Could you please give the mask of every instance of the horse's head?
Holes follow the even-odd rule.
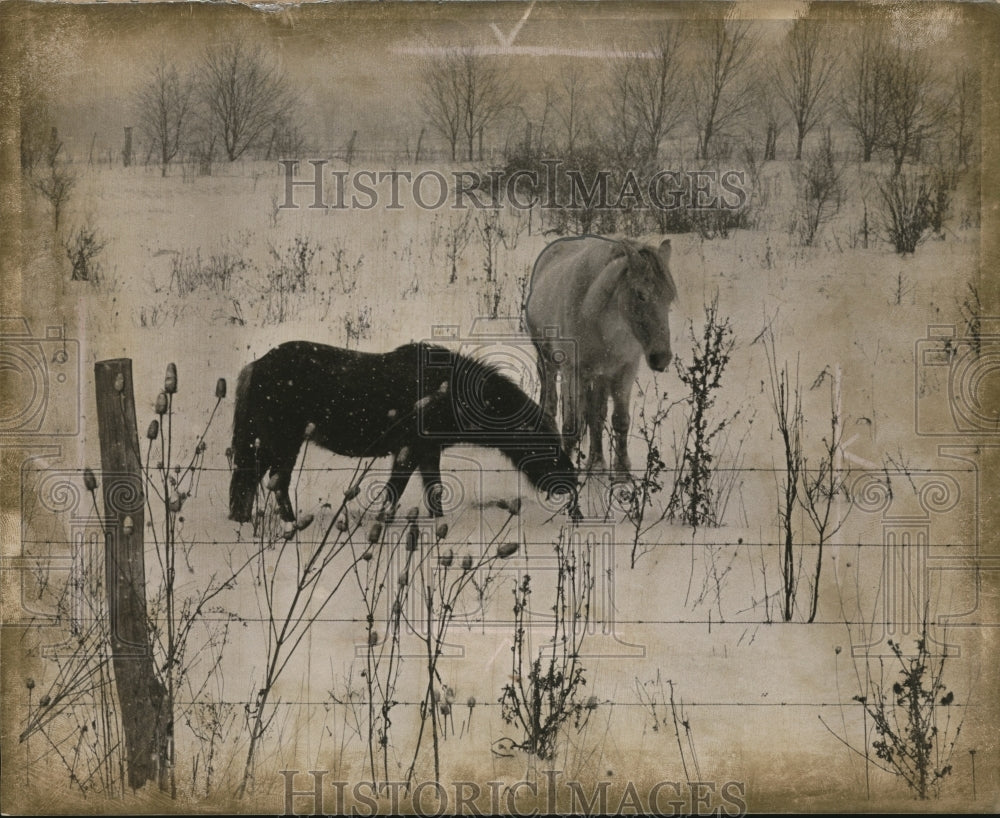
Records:
[[[633,333],[642,347],[649,367],[654,371],[663,372],[669,364],[671,359],[669,320],[669,309],[676,296],[676,289],[669,270],[670,241],[666,238],[656,251],[646,247],[638,248],[623,242],[626,256],[626,267],[622,292],[623,307]]]

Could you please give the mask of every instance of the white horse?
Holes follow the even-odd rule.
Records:
[[[653,371],[664,372],[671,359],[669,309],[676,296],[676,287],[669,271],[670,241],[666,239],[656,248],[629,240],[592,236],[557,239],[541,252],[535,264],[525,311],[526,323],[537,351],[542,387],[542,405],[546,415],[556,421],[556,377],[561,374],[562,438],[568,454],[580,444],[585,425],[589,430],[590,452],[587,466],[592,470],[604,470],[603,431],[609,394],[613,401],[612,426],[614,433],[612,467],[618,476],[627,477],[631,470],[628,448],[631,389],[642,357]]]

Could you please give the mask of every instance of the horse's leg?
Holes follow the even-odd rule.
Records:
[[[411,448],[405,445],[394,456],[391,473],[385,488],[385,494],[382,507],[378,515],[379,519],[391,520],[408,482],[417,465],[417,460]]]
[[[560,367],[551,359],[551,353],[545,350],[541,344],[536,344],[537,357],[541,388],[541,403],[544,415],[555,424],[557,409],[557,375]]]
[[[562,405],[562,428],[564,448],[569,457],[573,457],[583,435],[583,423],[586,416],[585,402],[586,396],[586,383],[573,366],[563,367],[562,374],[561,401]]]
[[[286,523],[295,522],[295,511],[290,500],[290,482],[299,451],[295,450],[290,453],[276,454],[270,470],[275,479],[274,492],[279,514]]]
[[[588,467],[590,471],[599,472],[607,469],[603,453],[603,433],[607,410],[608,388],[607,381],[602,378],[596,378],[588,384],[586,409],[587,417],[587,425],[590,438],[590,451]]]
[[[623,478],[629,478],[631,474],[631,465],[628,453],[628,436],[630,424],[630,401],[635,372],[635,368],[627,368],[625,372],[621,374],[613,386],[612,392],[613,406],[612,420],[613,436],[613,469],[616,475]]]
[[[442,489],[440,467],[441,449],[435,447],[423,453],[419,460],[419,467],[424,487],[426,505],[431,516],[436,517],[444,516],[441,503],[442,497]]]

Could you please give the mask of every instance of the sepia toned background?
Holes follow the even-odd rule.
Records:
[[[546,787],[555,779],[558,809],[645,807],[659,782],[661,811],[721,810],[994,811],[997,801],[996,569],[997,381],[996,12],[970,4],[345,3],[272,8],[3,4],[0,456],[3,462],[2,805],[10,813],[285,812],[286,770],[299,791],[313,788],[312,769],[352,791],[360,782],[410,782],[396,807],[411,813],[413,786],[438,780],[451,799],[466,784],[521,810],[547,809]],[[271,507],[256,527],[227,520],[233,392],[241,368],[283,340],[303,339],[374,352],[425,338],[495,363],[537,398],[534,350],[520,320],[535,258],[552,239],[586,233],[672,243],[670,270],[679,292],[669,320],[676,365],[655,377],[643,363],[632,400],[631,484],[584,472],[580,522],[532,491],[496,452],[469,445],[445,453],[446,535],[419,509],[420,565],[409,562],[405,520],[385,527],[374,559],[363,559],[373,514],[362,515],[389,463],[374,462],[349,501],[359,462],[309,448],[298,465],[295,507],[313,521],[286,541]],[[115,509],[105,508],[95,364],[129,358],[139,447],[151,674],[172,695],[171,740],[159,743],[148,783],[131,787],[121,722],[124,706],[109,644],[104,542]],[[301,183],[324,161],[326,204],[335,204],[335,181],[395,172],[508,181],[517,170],[607,172],[612,208],[516,206],[502,194],[495,207],[420,207],[405,186],[397,208],[382,181],[372,205],[314,208],[312,188],[288,185],[286,160]],[[619,193],[630,171],[642,184],[658,171],[740,173],[747,198],[738,209],[646,208]],[[705,381],[711,343],[721,373],[702,404],[707,443],[693,456],[694,384]],[[249,101],[236,132],[221,127],[230,76]],[[560,694],[535,699],[548,726],[533,733],[520,719],[546,684]],[[428,601],[440,638],[429,684],[426,634]],[[178,371],[168,414],[155,407],[169,363]],[[696,520],[689,519],[692,462],[705,468]],[[801,496],[788,505],[788,421]],[[551,193],[569,198],[571,179],[557,171]],[[400,505],[421,504],[416,480]],[[326,785],[324,809],[336,809],[336,788]],[[377,808],[393,810],[390,787]]]

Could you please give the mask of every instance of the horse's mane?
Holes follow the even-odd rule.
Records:
[[[427,348],[439,349],[445,351],[450,357],[453,367],[461,367],[461,382],[482,386],[487,384],[500,391],[496,396],[505,401],[530,401],[540,411],[531,396],[526,394],[519,385],[506,375],[496,364],[433,344],[426,344]]]
[[[644,259],[649,268],[668,285],[670,302],[677,298],[677,288],[670,272],[662,263],[655,249],[631,239],[624,238],[617,241],[621,248],[621,255],[627,255],[632,252]]]

